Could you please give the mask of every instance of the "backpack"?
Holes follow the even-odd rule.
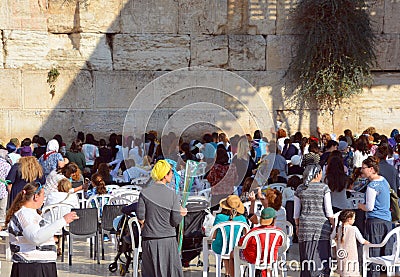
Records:
[[[400,220],[400,210],[398,200],[399,202],[399,198],[397,194],[394,190],[390,188],[390,207],[392,219],[392,221],[396,221],[396,222]]]

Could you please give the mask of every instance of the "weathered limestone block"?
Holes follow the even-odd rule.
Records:
[[[22,101],[21,78],[21,72],[18,70],[10,69],[6,70],[2,69],[4,70],[0,70],[0,102],[2,108],[13,109],[18,109],[22,108]]]
[[[24,98],[24,107],[28,109],[91,109],[94,105],[94,96],[93,81],[90,72],[83,70],[82,71],[60,70],[60,74],[55,84],[56,86],[54,97],[49,93],[50,91],[49,84],[46,82],[47,78],[47,71],[24,71],[22,75],[22,87]]]
[[[66,69],[77,68],[99,70],[112,70],[112,60],[110,47],[108,43],[106,35],[102,34],[84,33],[68,34],[50,34],[49,51],[46,58],[51,61],[52,61],[55,66]]]
[[[277,3],[282,1],[272,0],[267,1],[263,0],[248,0],[248,13],[247,11],[248,16],[249,34],[263,34],[261,35],[276,34],[277,11],[278,5],[277,7]]]
[[[264,102],[262,105],[264,106],[266,110],[270,111],[282,109],[288,105],[285,103],[286,97],[283,90],[284,88],[284,83],[282,80],[284,73],[283,71],[238,71],[240,72],[235,72],[246,80],[254,87],[257,92],[257,96],[261,97]],[[244,91],[246,94],[255,92]],[[253,98],[256,99],[255,95]]]
[[[80,16],[79,24],[82,31],[85,32],[118,33],[121,31],[120,24],[120,16],[119,16],[122,6],[121,0],[94,1],[81,1],[79,8],[79,18]],[[135,0],[130,2],[136,2]]]
[[[400,24],[399,15],[400,5],[400,1],[386,0],[384,6],[385,6],[384,25],[384,33],[388,34],[389,33],[400,33]]]
[[[8,140],[12,137],[17,137],[21,140],[26,137],[31,137],[36,134],[40,133],[40,131],[43,126],[43,119],[41,115],[41,111],[36,111],[19,110],[15,111],[9,111],[9,122],[10,130]],[[47,139],[52,137],[57,133],[53,133],[52,135],[48,134]],[[60,125],[56,126],[59,127]]]
[[[265,50],[266,42],[264,37],[259,35],[255,36],[247,35],[229,35],[229,63],[228,68],[231,70],[265,70],[266,66],[266,48]]]
[[[285,0],[279,0],[276,4],[277,9],[276,14],[276,34],[278,35],[282,35],[295,34],[291,21],[291,12],[296,8],[298,0],[297,1]]]
[[[11,137],[10,130],[9,113],[6,109],[6,111],[2,111],[0,114],[0,145],[1,143],[4,147],[10,139]]]
[[[221,68],[225,67],[228,62],[228,37],[223,35],[219,36],[197,35],[199,36],[191,36],[191,66],[217,67]]]
[[[177,0],[122,0],[121,21],[121,32],[130,34],[137,33],[141,34],[148,33],[171,33],[176,34],[178,30],[178,4]]]
[[[96,108],[123,108],[128,109],[139,92],[154,79],[154,73],[150,71],[115,71],[113,72],[94,72],[94,77],[95,105]]]
[[[190,0],[178,0],[179,4],[179,34],[221,34],[225,33],[228,13],[228,0],[208,0],[204,1]]]
[[[177,35],[115,35],[113,42],[113,52],[114,70],[171,70],[189,66],[190,52],[190,40],[189,36]]]
[[[48,0],[48,31],[54,33],[66,33],[77,32],[81,31],[80,26],[80,0]]]
[[[3,33],[5,44],[5,68],[49,68],[52,63],[48,60],[46,58],[48,51],[49,37],[47,32],[39,31],[31,31],[9,30],[4,30]]]
[[[400,34],[383,34],[377,36],[376,48],[377,64],[377,68],[375,69],[382,70],[400,70]]]
[[[368,11],[371,19],[371,25],[374,33],[376,34],[380,34],[384,32],[384,26],[385,6],[385,0],[368,0],[368,5],[370,6]]]
[[[290,64],[291,60],[295,55],[296,47],[296,35],[282,35],[278,36],[272,35],[267,35],[267,51],[266,58],[267,70],[286,70]]]
[[[22,0],[18,1],[12,0],[2,0],[0,3],[0,29],[10,29],[42,31],[47,31],[47,1],[43,0]]]
[[[0,30],[0,38],[1,42],[0,49],[0,69],[4,68],[4,55],[5,55],[2,42],[3,40],[2,41],[3,37],[2,37],[3,35],[2,30]]]

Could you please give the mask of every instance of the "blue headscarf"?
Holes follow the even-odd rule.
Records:
[[[164,159],[171,165],[175,181],[175,190],[177,195],[179,192],[181,177],[179,173],[178,173],[176,169],[177,163],[176,161],[169,159]]]

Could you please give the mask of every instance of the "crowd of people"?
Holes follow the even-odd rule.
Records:
[[[148,176],[152,179],[141,192],[136,208],[136,214],[143,227],[142,231],[143,241],[143,276],[183,276],[176,240],[176,228],[188,211],[180,204],[179,194],[173,189],[182,185],[184,178],[180,178],[188,160],[207,163],[207,170],[203,178],[209,182],[211,189],[210,208],[221,212],[216,215],[214,225],[225,221],[238,221],[263,228],[275,228],[275,221],[286,220],[292,223],[295,230],[293,242],[299,242],[300,262],[313,259],[315,267],[302,268],[301,276],[329,276],[330,272],[328,261],[331,256],[331,238],[336,237],[337,245],[350,253],[346,261],[357,259],[356,239],[360,243],[380,243],[393,226],[390,204],[390,191],[398,192],[400,184],[398,171],[400,136],[395,128],[389,137],[378,133],[372,126],[356,138],[349,129],[339,136],[317,132],[317,136],[305,137],[299,131],[289,137],[284,129],[279,129],[267,139],[260,130],[242,136],[236,135],[230,138],[224,133],[205,134],[201,139],[186,141],[172,133],[159,138],[157,132],[151,131],[142,137],[127,137],[111,134],[107,143],[105,139],[96,140],[92,134],[79,133],[68,148],[61,135],[56,135],[49,141],[37,135],[20,141],[14,137],[5,145],[0,146],[0,189],[0,223],[4,221],[11,235],[13,262],[12,276],[20,276],[30,263],[48,263],[45,276],[54,276],[56,255],[48,253],[58,252],[52,232],[78,218],[75,213],[67,213],[62,220],[46,225],[37,212],[43,205],[66,202],[78,208],[75,191],[84,190],[86,197],[98,194],[107,194],[106,185],[118,181],[126,183],[140,176]],[[239,257],[249,262],[254,262],[254,241],[250,239]],[[365,204],[354,205],[348,198],[353,191],[365,193]],[[233,253],[230,259],[224,261],[227,276],[234,276]],[[221,234],[217,233],[211,246],[216,253],[221,252]],[[287,184],[283,192],[267,187],[275,183]],[[259,215],[255,214],[255,202],[259,198],[264,208]],[[375,255],[387,254],[391,247],[389,243],[385,248],[375,250]],[[349,273],[342,268],[340,272],[344,276],[358,275],[358,268]],[[249,211],[244,211],[243,202],[251,202]],[[341,213],[336,227],[334,219],[334,213]],[[191,194],[203,189],[194,185]],[[369,275],[373,276],[380,273],[370,270]],[[93,180],[88,188],[88,179]]]

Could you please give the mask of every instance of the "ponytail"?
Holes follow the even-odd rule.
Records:
[[[36,194],[40,193],[40,190],[39,192],[37,191],[41,184],[37,182],[31,182],[27,184],[26,184],[23,189],[19,192],[13,201],[7,213],[6,218],[4,225],[6,227],[15,213],[23,207],[26,203],[28,201]],[[39,210],[37,214],[40,214]]]

